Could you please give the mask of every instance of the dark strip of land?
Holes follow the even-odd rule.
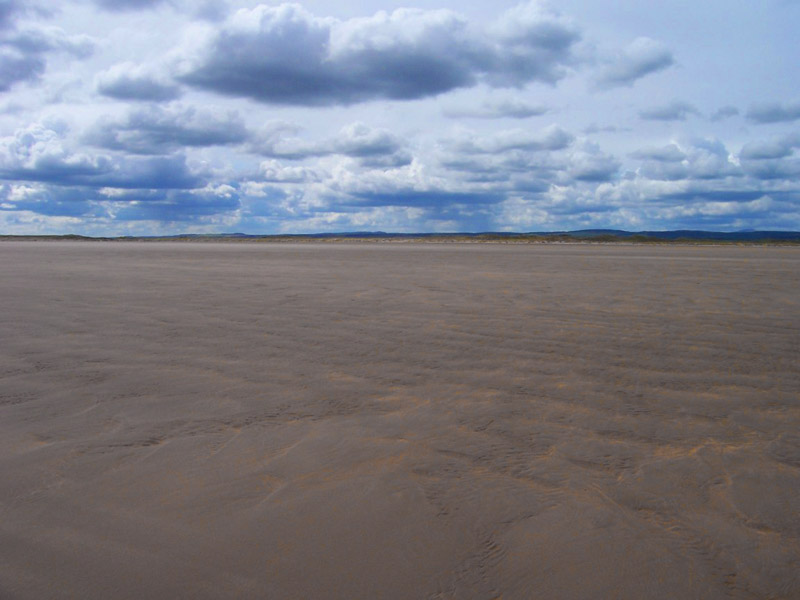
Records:
[[[539,232],[419,233],[351,232],[304,234],[281,234],[269,235],[234,233],[206,234],[179,234],[167,236],[142,236],[96,237],[70,234],[64,235],[0,235],[0,241],[125,241],[132,242],[155,241],[244,242],[381,242],[476,243],[572,243],[681,244],[745,244],[768,245],[800,245],[800,232],[790,231],[753,231],[721,232],[688,230],[631,232],[622,230],[593,229],[574,231]]]

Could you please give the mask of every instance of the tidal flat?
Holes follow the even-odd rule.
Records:
[[[800,250],[796,248],[585,245],[399,244],[258,244],[3,242],[0,253],[0,599],[268,598],[273,599],[771,599],[800,597]]]

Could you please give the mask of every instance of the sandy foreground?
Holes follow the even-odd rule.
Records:
[[[0,599],[158,599],[187,598],[350,599],[629,599],[800,598],[800,250],[788,248],[599,246],[234,244],[9,242],[0,244]]]

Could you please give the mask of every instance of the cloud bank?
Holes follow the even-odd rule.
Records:
[[[357,230],[420,231],[540,230],[618,227],[627,229],[742,228],[800,229],[800,105],[790,82],[796,80],[793,39],[756,37],[767,16],[790,23],[798,10],[791,2],[762,8],[713,0],[693,7],[673,2],[629,6],[621,13],[582,0],[558,5],[573,10],[568,16],[541,2],[458,5],[448,0],[431,9],[402,9],[366,14],[360,6],[346,3],[312,11],[308,5],[247,2],[244,9],[218,0],[65,0],[56,7],[37,1],[0,1],[0,233],[139,234],[238,231],[261,233]],[[724,9],[740,43],[733,46],[717,39],[714,22],[701,16]],[[676,18],[691,19],[697,31],[692,37],[667,25]]]

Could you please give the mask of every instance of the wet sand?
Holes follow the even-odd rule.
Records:
[[[155,599],[166,598],[376,599],[800,598],[800,250],[779,248],[598,246],[55,243],[7,242],[0,249],[0,599]]]

